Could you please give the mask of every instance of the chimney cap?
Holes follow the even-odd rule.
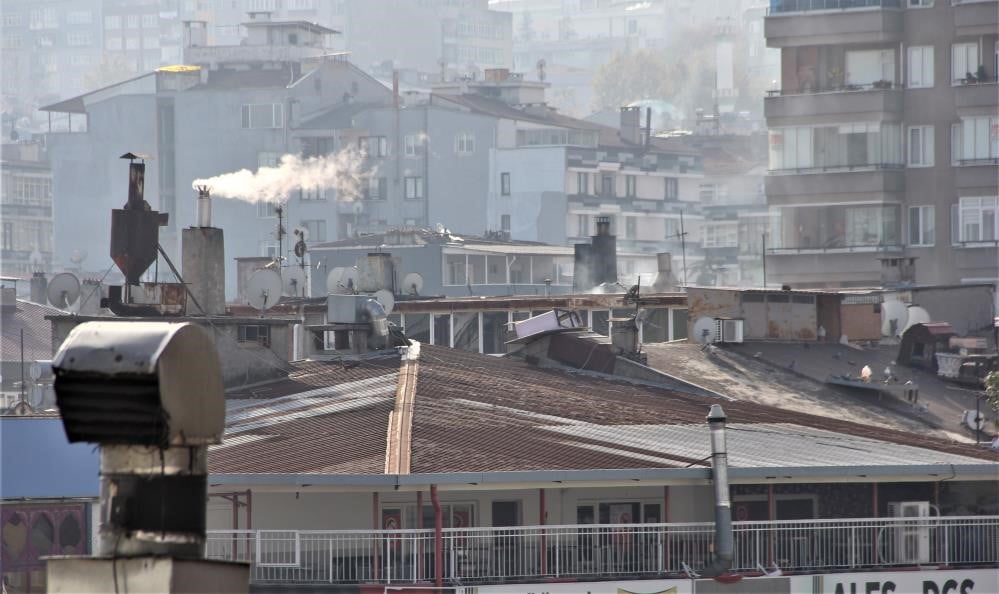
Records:
[[[710,409],[707,419],[708,423],[722,423],[726,421],[726,415],[720,404],[713,404]]]
[[[135,160],[139,160],[143,161],[152,159],[149,155],[141,153],[134,153],[130,151],[118,157],[121,159],[128,159],[130,162]]]

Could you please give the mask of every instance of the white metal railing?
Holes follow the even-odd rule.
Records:
[[[659,576],[683,573],[685,565],[697,570],[710,563],[714,541],[713,523],[672,523],[664,524],[576,525],[443,529],[441,572],[446,583],[521,581],[528,579],[592,576]],[[755,571],[776,566],[786,571],[814,571],[850,568],[928,565],[999,565],[999,516],[944,517],[734,522],[734,570]],[[377,531],[260,530],[221,530],[208,532],[206,551],[208,558],[251,562],[254,582],[313,583],[408,583],[435,580],[435,542],[433,529]]]

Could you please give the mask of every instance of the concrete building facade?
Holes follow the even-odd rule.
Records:
[[[767,199],[775,222],[767,255],[773,282],[804,286],[870,286],[882,283],[882,262],[915,261],[914,274],[900,280],[934,285],[999,280],[999,220],[997,206],[999,168],[999,120],[997,116],[996,70],[999,47],[999,7],[995,1],[903,2],[885,0],[829,6],[817,3],[774,0],[764,26],[768,47],[781,48],[781,85],[764,100],[770,134],[770,172],[766,183]]]
[[[53,217],[52,200],[52,174],[44,147],[38,142],[13,144],[4,144],[2,154],[2,197],[0,201],[0,212],[2,216],[2,230],[0,234],[2,245],[2,276],[28,279],[34,271],[50,271],[53,257],[52,234]]]

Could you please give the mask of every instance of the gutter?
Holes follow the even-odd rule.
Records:
[[[505,471],[410,474],[277,474],[209,474],[209,486],[243,485],[297,488],[318,487],[349,488],[382,488],[386,490],[417,490],[431,485],[463,487],[467,490],[482,489],[491,486],[532,484],[549,486],[556,484],[562,487],[579,486],[572,483],[624,483],[635,486],[643,482],[650,484],[682,484],[709,485],[712,471],[707,468],[651,468],[647,469],[606,469],[539,471]],[[872,482],[880,478],[885,482],[927,482],[961,480],[995,480],[999,473],[999,463],[984,463],[978,464],[946,464],[822,467],[760,467],[728,468],[731,484],[744,484],[794,482]]]

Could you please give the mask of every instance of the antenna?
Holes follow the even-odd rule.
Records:
[[[297,297],[302,297],[306,296],[307,290],[307,278],[305,272],[302,268],[292,266],[284,269],[282,278],[282,282],[285,295]]]
[[[422,275],[416,272],[412,272],[405,275],[402,283],[402,287],[406,294],[415,295],[420,295],[423,288],[424,282]]]
[[[373,295],[374,299],[380,303],[385,311],[385,315],[391,314],[395,303],[395,298],[391,291],[384,289],[376,291]]]
[[[246,291],[248,304],[262,312],[268,309],[278,302],[282,293],[282,280],[280,275],[272,269],[261,269],[253,273],[247,283]]]
[[[74,275],[70,273],[61,273],[54,276],[49,283],[47,289],[47,296],[50,303],[55,307],[61,309],[65,309],[77,301],[80,295],[80,283],[78,278]]]

